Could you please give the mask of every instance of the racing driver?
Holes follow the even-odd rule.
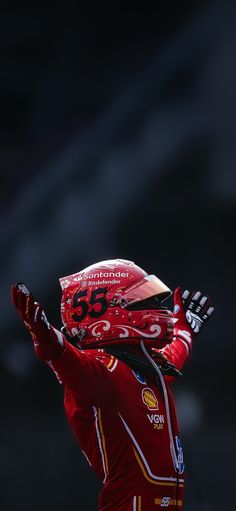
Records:
[[[184,462],[174,404],[170,386],[173,379],[179,375],[184,363],[191,353],[193,340],[214,311],[208,297],[197,291],[176,289],[174,295],[174,311],[169,310],[163,303],[171,294],[170,289],[154,275],[149,275],[130,260],[115,259],[96,263],[79,272],[60,279],[62,291],[61,314],[63,326],[60,332],[50,324],[41,306],[22,282],[12,286],[12,301],[32,337],[36,354],[49,365],[64,388],[65,412],[82,450],[91,466],[103,482],[103,487],[99,497],[99,511],[156,511],[165,507],[170,511],[182,509],[184,479]]]

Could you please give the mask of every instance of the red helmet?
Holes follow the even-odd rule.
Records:
[[[142,338],[155,348],[162,348],[172,341],[174,320],[171,312],[161,304],[171,293],[170,289],[154,275],[149,275],[143,270],[131,261],[120,259],[104,261],[94,264],[75,274],[60,279],[62,290],[61,315],[63,324],[70,338],[75,338],[79,348],[98,348],[110,345],[131,344],[139,343]]]

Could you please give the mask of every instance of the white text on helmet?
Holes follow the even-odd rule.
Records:
[[[99,278],[116,277],[129,277],[129,272],[105,272],[101,271],[99,272],[81,276],[81,279],[88,279]]]

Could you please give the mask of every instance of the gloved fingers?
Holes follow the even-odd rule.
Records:
[[[18,285],[12,286],[12,301],[22,319],[24,320],[25,319],[27,314],[29,297],[30,295],[27,289],[22,287],[24,285],[20,284],[16,284]]]
[[[208,320],[211,317],[215,310],[215,307],[214,306],[210,306],[203,315],[202,318],[204,321],[204,322]]]
[[[202,300],[203,300],[204,304],[207,298],[208,297],[203,297],[201,292],[199,291],[194,291],[193,293],[192,291],[190,302],[189,300],[188,308],[191,310],[196,310],[196,309],[198,306],[200,311]]]
[[[33,295],[30,295],[27,300],[26,322],[30,325],[33,332],[36,332],[42,329],[42,327],[44,331],[45,329],[50,330],[50,325],[48,321],[44,311],[42,308],[41,304],[38,303],[40,302],[35,301]]]
[[[19,308],[19,294],[17,285],[13,285],[11,289],[11,296],[13,305],[17,308]]]
[[[179,322],[176,326],[177,335],[181,336],[185,330],[196,335],[199,333],[205,323],[212,315],[214,311],[214,308],[211,304],[210,298],[199,290],[191,291],[187,289],[183,290],[177,288],[174,295],[174,315],[178,320]],[[183,329],[181,332],[181,328]]]
[[[203,318],[204,320],[209,318],[211,316],[214,311],[214,307],[211,306],[211,303],[210,298],[199,291],[196,291],[193,295],[190,303],[189,304],[188,309],[192,312]]]
[[[179,287],[175,289],[174,294],[174,314],[178,314],[180,311],[184,312],[184,306],[183,295],[182,291],[180,287]]]
[[[197,314],[199,314],[201,310],[202,310],[208,299],[208,297],[203,295],[200,291],[194,291],[192,294],[187,308],[191,311]]]
[[[195,310],[195,308],[200,298],[201,293],[198,291],[193,290],[195,291],[184,290],[182,294],[182,298],[185,310],[186,309]]]
[[[184,306],[186,306],[187,302],[188,301],[191,294],[189,290],[185,289],[187,290],[182,291],[182,301]]]
[[[199,291],[196,291],[192,296],[191,300],[186,311],[186,318],[192,329],[195,334],[199,333],[203,325],[210,318],[214,311],[214,307],[211,305],[210,298]]]
[[[27,297],[28,296],[31,294],[29,290],[27,288],[23,283],[20,282],[12,286],[12,298],[13,300],[22,294]]]
[[[185,311],[188,307],[189,309],[189,304],[192,303],[193,297],[196,293],[195,291],[190,291],[187,289],[184,290],[179,287],[175,290],[174,295],[174,304],[176,304]],[[173,312],[178,312],[179,309],[175,311]]]
[[[41,312],[41,306],[35,300],[33,296],[22,282],[12,286],[12,301],[18,312],[23,321],[31,324],[35,322],[36,315]]]

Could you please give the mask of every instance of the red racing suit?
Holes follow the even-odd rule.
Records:
[[[62,354],[48,363],[64,386],[65,394],[64,400],[66,414],[83,452],[89,463],[103,482],[103,487],[99,499],[99,511],[154,511],[158,509],[166,508],[171,511],[182,509],[183,486],[184,482],[182,452],[178,436],[179,432],[170,385],[172,377],[164,377],[160,374],[147,376],[131,369],[127,364],[102,350],[80,351],[65,340],[65,348]],[[160,351],[180,370],[188,355],[189,347],[182,340],[175,338],[172,343]]]

